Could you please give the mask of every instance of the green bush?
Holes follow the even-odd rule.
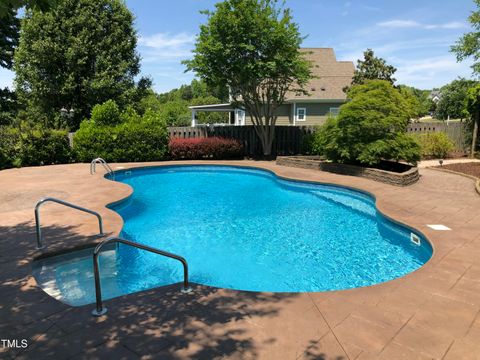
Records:
[[[0,143],[0,168],[6,168],[24,166],[32,166],[58,164],[71,162],[72,158],[72,151],[69,143],[67,131],[38,128],[32,128],[29,126],[22,126],[21,128],[11,127],[6,127],[0,128],[0,137],[2,140]]]
[[[335,117],[329,117],[325,123],[317,128],[314,133],[310,141],[310,154],[315,155],[325,155],[327,151],[327,147],[330,143],[331,137],[334,133],[336,129],[337,122]]]
[[[0,169],[15,167],[20,165],[20,132],[16,128],[4,126],[0,126]]]
[[[421,151],[418,142],[412,137],[405,133],[409,118],[409,107],[402,95],[388,81],[374,80],[361,85],[355,85],[348,91],[348,97],[352,100],[341,106],[338,117],[330,119],[316,132],[313,149],[315,154],[324,155],[330,160],[343,163],[358,163],[368,165],[374,165],[386,160],[406,161],[415,164],[420,158]]]
[[[453,141],[449,138],[447,134],[442,132],[436,132],[432,133],[429,133],[417,135],[421,146],[422,152],[422,156],[426,157],[443,158],[447,157],[450,152],[454,150],[455,147]]]
[[[74,139],[74,149],[77,155],[78,160],[84,162],[88,162],[97,157],[101,157],[110,162],[125,162],[162,160],[167,156],[168,150],[168,134],[166,125],[155,116],[153,112],[147,111],[143,117],[139,117],[136,113],[122,114],[125,122],[115,126],[106,126],[100,125],[90,120],[86,120],[81,123],[80,128],[76,133]]]
[[[71,162],[72,158],[72,150],[69,143],[68,132],[63,130],[43,129],[22,129],[20,151],[21,166],[31,166],[67,163]]]
[[[102,104],[98,104],[93,107],[91,115],[91,119],[95,124],[100,125],[118,125],[121,121],[121,114],[120,110],[118,106],[114,100],[108,100]]]

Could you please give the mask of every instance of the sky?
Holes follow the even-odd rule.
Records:
[[[474,7],[473,0],[354,0],[350,1],[328,0],[286,0],[286,6],[291,9],[294,19],[299,25],[301,33],[305,38],[302,47],[333,47],[339,60],[348,60],[356,62],[367,48],[373,49],[376,55],[383,58],[398,69],[395,75],[398,84],[404,84],[423,89],[430,89],[441,86],[459,77],[472,78],[469,60],[458,64],[454,54],[450,53],[450,48],[462,34],[471,30],[467,19]],[[185,72],[185,68],[181,61],[190,58],[199,26],[207,20],[205,15],[200,14],[200,10],[213,9],[217,0],[177,0],[173,1],[157,0],[127,0],[126,4],[136,17],[135,24],[138,34],[138,51],[141,56],[141,74],[152,77],[156,92],[165,92],[188,83],[194,78],[194,74]],[[14,74],[0,67],[0,87],[12,86]]]

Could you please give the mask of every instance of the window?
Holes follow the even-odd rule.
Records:
[[[306,119],[306,108],[297,108],[297,121],[305,121]]]
[[[339,113],[340,109],[339,107],[331,107],[330,110],[330,116],[337,117]]]

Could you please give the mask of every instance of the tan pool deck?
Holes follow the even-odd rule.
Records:
[[[96,210],[104,216],[106,231],[117,235],[123,226],[120,216],[104,206],[131,194],[129,186],[104,179],[101,170],[95,175],[89,175],[89,164],[79,164],[0,170],[0,339],[27,339],[29,346],[25,349],[0,348],[0,358],[41,359],[337,359],[480,359],[480,196],[475,192],[472,179],[422,168],[420,181],[411,187],[401,188],[364,179],[309,170],[280,167],[268,161],[216,162],[217,163],[265,168],[285,177],[346,185],[369,191],[377,197],[377,205],[382,212],[423,232],[434,245],[434,256],[423,268],[400,279],[370,287],[334,292],[279,294],[232,291],[197,285],[191,294],[182,294],[175,285],[124,296],[106,302],[109,312],[103,319],[90,316],[93,305],[74,308],[53,299],[36,286],[31,267],[32,259],[41,254],[35,249],[34,204],[43,196],[53,196]],[[60,251],[96,241],[97,222],[95,218],[55,204],[47,204],[41,209],[47,252]],[[444,224],[452,231],[433,231],[426,224]],[[174,164],[170,163],[117,164],[124,167],[147,165]],[[202,162],[181,162],[187,164]]]

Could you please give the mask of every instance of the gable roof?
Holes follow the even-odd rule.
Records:
[[[309,95],[297,94],[293,92],[288,92],[286,98],[288,102],[305,100],[309,101],[320,100],[346,100],[346,95],[343,91],[343,88],[351,85],[351,83],[355,68],[353,62],[349,61],[337,61],[333,48],[302,48],[301,51],[305,53],[305,57],[312,62],[312,73],[316,78],[311,79],[305,88]]]

